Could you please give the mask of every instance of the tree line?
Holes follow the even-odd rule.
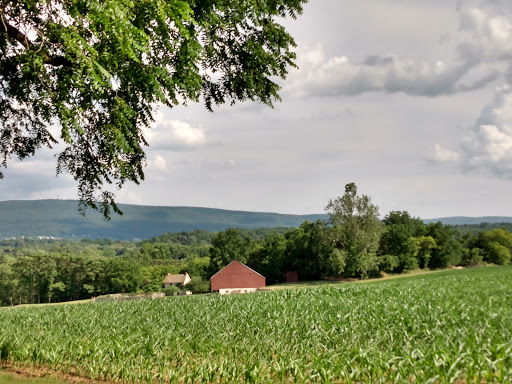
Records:
[[[300,280],[315,280],[325,278],[358,278],[377,277],[383,273],[401,273],[421,268],[436,269],[452,266],[466,266],[490,263],[501,265],[511,263],[512,233],[506,228],[497,228],[476,232],[467,230],[462,232],[440,222],[427,224],[405,211],[391,211],[380,221],[377,206],[372,203],[369,196],[357,194],[357,188],[354,182],[346,185],[344,195],[327,203],[326,210],[329,221],[305,222],[298,228],[293,228],[282,234],[273,234],[262,240],[254,241],[236,229],[229,229],[219,233],[213,238],[207,275],[211,275],[235,259],[245,263],[266,277],[269,284],[284,282],[287,271],[298,271]]]
[[[56,240],[17,239],[0,240],[0,305],[14,305],[22,303],[43,303],[84,299],[105,294],[161,291],[163,279],[167,273],[189,273],[193,281],[187,288],[195,292],[209,292],[209,278],[235,258],[267,277],[267,284],[283,282],[288,271],[297,271],[301,280],[316,280],[326,278],[357,278],[376,277],[384,273],[401,273],[421,268],[436,269],[451,266],[466,266],[484,263],[507,264],[511,261],[512,234],[508,229],[482,225],[461,229],[438,222],[428,224],[404,211],[392,211],[380,221],[378,207],[365,195],[358,195],[356,184],[349,183],[342,196],[328,202],[326,209],[328,221],[304,222],[299,228],[279,228],[254,230],[240,229],[229,229],[220,232],[194,231],[171,233],[138,242],[118,241],[108,239]]]
[[[163,279],[168,272],[173,274],[187,272],[194,276],[193,289],[197,292],[207,292],[209,288],[202,279],[202,272],[209,261],[208,254],[209,245],[184,246],[178,243],[156,243],[144,242],[136,243],[113,241],[106,239],[91,241],[36,241],[20,239],[5,241],[0,246],[0,305],[14,305],[22,303],[43,303],[87,299],[95,296],[116,293],[151,292],[161,291]],[[17,241],[18,247],[12,246]]]
[[[0,240],[0,305],[14,305],[24,303],[46,303],[85,299],[95,296],[116,293],[154,292],[161,291],[163,279],[167,273],[175,274],[188,272],[192,278],[191,284],[187,285],[187,289],[197,293],[209,292],[207,269],[209,262],[209,250],[216,233],[202,230],[195,230],[176,233],[167,233],[153,238],[135,242],[106,239],[93,239],[69,240],[21,238]],[[273,228],[271,229],[243,229],[239,231],[241,235],[255,241],[263,239],[270,234],[284,234],[288,228]]]

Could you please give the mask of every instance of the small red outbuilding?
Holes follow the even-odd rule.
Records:
[[[234,260],[224,268],[211,277],[211,291],[218,291],[221,293],[240,293],[253,291],[266,285],[266,278],[257,272],[238,261]]]

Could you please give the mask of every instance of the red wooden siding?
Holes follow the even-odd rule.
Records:
[[[294,282],[298,282],[299,280],[298,275],[298,271],[290,271],[286,273],[286,281],[287,283]]]
[[[248,288],[258,288],[265,287],[265,277],[238,261],[236,259],[223,269],[213,276],[211,278],[211,291],[217,291],[221,289]]]

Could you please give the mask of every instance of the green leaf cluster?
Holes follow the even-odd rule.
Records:
[[[127,181],[138,183],[144,179],[145,151],[146,141],[143,132],[153,124],[155,105],[162,104],[171,107],[201,100],[209,111],[219,104],[248,100],[259,101],[271,107],[274,100],[279,100],[277,78],[286,78],[288,68],[295,65],[294,40],[279,22],[285,16],[297,17],[306,0],[178,0],[174,1],[90,0],[5,0],[0,3],[0,160],[4,167],[11,156],[22,158],[34,155],[38,148],[62,142],[66,148],[58,155],[57,172],[69,172],[78,183],[81,211],[87,207],[98,208],[108,218],[111,210],[120,212],[114,201],[114,195],[104,185],[115,184],[120,187]],[[51,134],[49,127],[56,123],[60,129],[59,138]]]

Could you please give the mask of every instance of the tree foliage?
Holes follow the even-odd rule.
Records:
[[[455,238],[456,232],[451,227],[444,225],[440,222],[435,223],[430,223],[426,228],[426,236],[432,237],[436,243],[436,247],[431,249],[429,262],[428,266],[431,268],[445,268],[449,266],[458,266],[462,259],[462,243]]]
[[[209,281],[207,281],[203,280],[200,276],[192,276],[190,281],[184,288],[184,290],[188,290],[192,292],[193,293],[206,293],[210,292],[210,285]]]
[[[337,261],[339,265],[338,271],[343,264],[343,274],[349,276],[359,275],[366,277],[370,272],[378,270],[378,263],[377,252],[382,231],[382,226],[379,220],[378,206],[373,204],[370,197],[366,195],[357,196],[357,188],[354,183],[350,183],[345,186],[345,195],[329,201],[325,209],[334,228],[332,240],[338,250],[332,256],[332,261]]]
[[[329,262],[329,257],[332,251],[332,247],[327,236],[328,230],[325,222],[319,221],[313,223],[306,221],[298,228],[290,231],[285,235],[286,245],[283,261],[284,271],[283,276],[288,271],[298,271],[301,279],[308,280],[316,280],[327,275],[330,269]]]
[[[212,239],[212,246],[209,251],[210,261],[208,268],[208,278],[235,260],[246,263],[252,248],[253,244],[252,240],[248,237],[242,235],[238,229],[231,228],[220,232]]]
[[[414,238],[412,238],[417,248],[417,256],[420,267],[424,268],[428,267],[432,249],[435,249],[437,246],[436,241],[430,236],[421,236]]]
[[[278,98],[279,86],[271,79],[287,77],[287,67],[294,66],[294,40],[276,20],[288,16],[295,17],[302,12],[303,0],[179,0],[175,1],[85,0],[29,0],[21,1],[5,0],[0,2],[0,161],[4,167],[11,155],[23,159],[33,155],[41,146],[51,147],[59,141],[66,146],[58,157],[57,172],[68,172],[78,181],[81,210],[88,206],[98,208],[97,201],[101,201],[100,210],[108,217],[111,207],[118,212],[111,193],[104,186],[113,183],[120,187],[127,181],[138,183],[144,179],[145,147],[144,129],[153,123],[154,106],[159,103],[170,107],[202,100],[208,110],[221,103],[249,100],[258,100],[270,106]],[[52,134],[49,128],[53,124],[59,124],[60,138]]]
[[[417,237],[421,237],[425,231],[425,224],[418,218],[411,217],[409,213],[404,211],[392,211],[384,217],[383,221],[385,228],[380,240],[380,254],[385,255],[394,256],[394,258],[386,258],[387,272],[400,272],[407,271],[419,268],[418,252],[419,252]],[[390,271],[390,265],[395,265]],[[394,261],[396,257],[396,265]]]
[[[264,276],[266,277],[266,282],[270,284],[283,281],[288,268],[286,264],[286,256],[287,240],[284,235],[275,234],[271,234],[261,241],[260,246],[254,247],[249,257],[247,264],[251,268],[256,270]]]
[[[166,288],[165,288],[164,292],[166,296],[173,296],[177,295],[180,291],[180,288],[176,286],[172,285]]]
[[[484,253],[485,260],[495,264],[504,265],[509,263],[511,259],[512,243],[512,233],[505,229],[495,229],[490,231],[482,232],[479,237],[480,243]]]

